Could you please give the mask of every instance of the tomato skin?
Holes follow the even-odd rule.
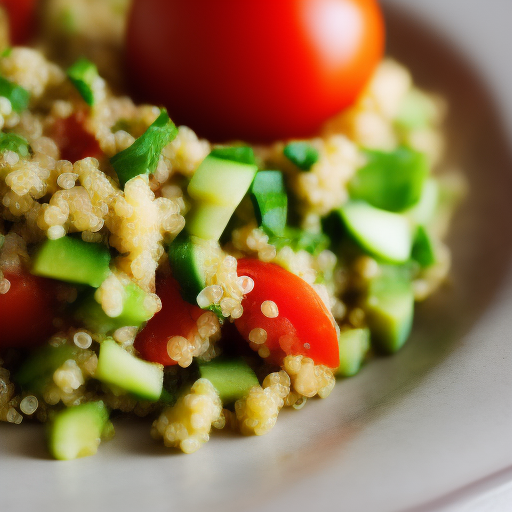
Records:
[[[140,357],[149,361],[159,363],[165,366],[177,365],[177,362],[170,358],[167,352],[167,341],[174,336],[182,336],[186,338],[192,334],[197,334],[197,320],[205,312],[198,307],[188,303],[182,299],[177,281],[171,275],[157,280],[156,292],[162,303],[162,309],[152,318],[138,335],[135,341],[134,346],[139,353]]]
[[[201,135],[220,141],[230,139],[244,139],[252,141],[269,141],[282,138],[307,137],[317,133],[322,123],[354,102],[382,57],[384,46],[384,23],[377,0],[224,0],[218,3],[207,0],[134,0],[127,32],[127,69],[135,90],[145,100],[165,105],[176,122],[189,125]]]
[[[35,12],[38,0],[0,0],[0,5],[6,9],[9,19],[11,42],[15,45],[22,45],[31,39],[35,29]]]
[[[6,294],[0,295],[0,348],[29,347],[44,343],[56,330],[53,325],[53,321],[57,304],[55,296],[55,286],[53,281],[31,275],[27,273],[19,273],[5,272],[4,277],[10,281],[11,285],[9,290]]]
[[[300,278],[277,265],[253,259],[239,259],[237,274],[251,277],[254,281],[254,289],[246,295],[242,303],[244,314],[235,321],[235,326],[247,341],[251,330],[258,327],[267,330],[267,339],[265,345],[270,349],[270,362],[280,364],[285,355],[303,355],[312,359],[316,363],[336,369],[339,365],[339,357],[338,338],[333,317],[313,288]],[[279,310],[279,315],[275,318],[268,318],[261,312],[261,304],[268,300],[275,302]]]
[[[79,111],[66,118],[58,118],[51,129],[51,136],[57,144],[60,150],[62,159],[67,160],[73,163],[86,157],[101,158],[102,152],[98,143],[94,136],[85,129],[84,123],[87,115],[85,111]]]

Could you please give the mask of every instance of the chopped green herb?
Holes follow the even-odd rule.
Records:
[[[211,151],[210,155],[217,158],[252,165],[256,165],[254,154],[252,148],[245,146],[234,146],[232,147],[222,147],[216,148]]]
[[[285,146],[283,152],[284,156],[299,168],[304,171],[309,171],[314,164],[318,161],[319,157],[318,151],[308,143],[304,142],[292,142]]]
[[[223,325],[223,324],[226,319],[222,313],[222,309],[220,305],[221,304],[213,304],[207,307],[208,310],[213,312],[216,315],[218,319],[220,324]]]
[[[0,153],[7,151],[12,151],[16,153],[21,157],[27,157],[30,152],[30,147],[28,141],[24,138],[16,134],[12,133],[0,133]]]
[[[99,76],[96,65],[87,59],[83,58],[75,62],[67,71],[67,75],[86,103],[90,106],[94,106],[95,100],[93,86],[94,82]]]
[[[30,94],[27,90],[20,86],[15,84],[7,79],[0,76],[0,97],[4,97],[8,99],[11,103],[13,110],[19,113],[27,109],[29,104],[30,98]]]
[[[119,179],[120,184],[123,189],[125,185],[130,179],[143,174],[152,174],[156,169],[160,155],[164,147],[168,144],[176,137],[178,132],[176,127],[169,117],[166,110],[162,109],[160,115],[141,137],[138,138],[131,146],[112,157],[110,161],[116,172]]]
[[[432,266],[436,261],[436,256],[434,242],[431,236],[424,226],[419,226],[416,233],[412,249],[411,258],[419,263],[422,268],[426,268]]]
[[[1,58],[4,58],[9,56],[10,55],[11,55],[13,48],[10,46],[9,46],[5,48],[0,55]]]

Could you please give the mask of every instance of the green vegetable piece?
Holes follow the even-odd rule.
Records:
[[[365,152],[368,158],[367,164],[358,171],[349,183],[349,193],[352,199],[363,200],[377,208],[394,212],[401,212],[419,202],[424,183],[429,173],[428,162],[425,154],[403,147],[391,152],[369,151]]]
[[[129,353],[122,348],[110,337],[101,342],[97,368],[94,377],[104,383],[131,394],[138,398],[143,400],[156,401],[160,398],[163,387],[163,366],[155,363],[151,363],[138,358]]]
[[[413,130],[426,128],[437,115],[437,109],[436,105],[428,96],[421,92],[413,89],[405,96],[399,108],[399,111],[395,119],[395,124],[400,128],[407,130]]]
[[[242,200],[249,188],[257,172],[257,165],[244,163],[214,156],[210,153],[196,171],[188,186],[188,193],[194,202],[186,220],[186,228],[189,234],[208,240],[218,240],[222,234],[235,210]]]
[[[171,244],[169,248],[169,258],[174,277],[175,277],[180,285],[183,298],[188,302],[197,306],[197,295],[206,287],[205,268],[205,261],[210,257],[215,248],[210,241],[206,241],[197,237],[191,236],[185,232],[181,232]]]
[[[0,76],[0,97],[4,97],[8,99],[11,103],[12,108],[15,112],[20,113],[27,109],[30,101],[30,94],[27,90],[20,86],[15,84],[7,79]]]
[[[7,46],[2,52],[1,51],[0,58],[4,58],[10,56],[12,52],[13,48],[11,46]]]
[[[110,261],[110,254],[108,249],[105,245],[85,242],[80,239],[66,236],[56,240],[46,240],[37,250],[33,258],[32,274],[72,283],[89,285],[95,288],[99,287],[110,273],[109,265]]]
[[[329,247],[330,243],[329,237],[325,234],[321,232],[312,232],[293,227],[287,226],[282,237],[271,237],[268,242],[273,245],[278,249],[288,246],[292,248],[296,252],[303,250],[315,256],[316,256]]]
[[[435,245],[433,239],[424,226],[419,226],[417,230],[412,249],[411,257],[420,264],[421,267],[426,268],[432,266],[436,261]]]
[[[259,171],[256,175],[250,189],[256,216],[259,224],[267,234],[280,237],[284,235],[287,217],[288,198],[287,197],[282,173],[279,171]]]
[[[71,460],[96,454],[102,435],[107,431],[111,431],[113,427],[109,420],[108,410],[102,401],[91,402],[68,408],[56,414],[49,428],[48,437],[48,447],[51,454],[56,460]]]
[[[213,385],[219,394],[221,400],[225,406],[231,405],[237,400],[247,395],[253,386],[258,386],[259,382],[254,372],[248,364],[241,358],[228,358],[220,357],[207,362],[199,362],[199,368],[200,376],[209,380]]]
[[[427,179],[424,184],[420,198],[417,204],[405,212],[408,218],[416,225],[426,225],[430,223],[436,214],[439,201],[439,185],[435,179]]]
[[[210,154],[213,157],[217,158],[250,165],[256,165],[254,153],[251,147],[247,146],[233,146],[231,147],[218,147],[212,150]]]
[[[402,263],[407,261],[410,257],[412,245],[412,236],[410,223],[405,216],[376,208],[362,201],[348,201],[339,211],[347,229],[354,239],[362,249],[371,255],[382,260],[394,263]]]
[[[339,340],[340,365],[334,375],[344,377],[349,377],[355,375],[359,370],[370,347],[370,331],[367,329],[350,329],[340,333]]]
[[[14,133],[0,133],[0,153],[7,151],[11,151],[16,153],[22,158],[29,156],[30,152],[30,146],[27,140],[21,136]]]
[[[414,311],[414,296],[408,271],[404,268],[383,267],[381,275],[370,282],[368,292],[363,306],[366,313],[367,322],[370,329],[372,343],[381,350],[387,353],[393,353],[401,348],[409,336],[412,326]]]
[[[137,176],[145,174],[151,174],[156,170],[161,152],[177,135],[178,131],[176,127],[169,117],[166,110],[162,109],[160,115],[141,137],[138,138],[131,146],[112,157],[110,161],[118,176],[121,187],[123,188],[129,180]]]
[[[95,64],[87,59],[81,58],[68,68],[67,75],[84,100],[89,106],[93,106],[95,103],[94,91],[93,87],[94,83],[99,77],[98,70]]]
[[[283,151],[284,156],[300,169],[304,171],[309,171],[319,158],[319,152],[307,142],[293,142],[286,145]]]
[[[66,344],[55,347],[48,345],[38,349],[32,353],[22,364],[13,377],[13,381],[22,388],[22,390],[41,395],[48,383],[52,381],[53,373],[67,360],[73,357],[74,349],[72,346]]]
[[[124,288],[123,306],[121,314],[116,317],[109,317],[103,310],[101,306],[94,298],[94,293],[89,294],[79,306],[74,314],[74,318],[85,326],[89,331],[101,334],[110,334],[120,328],[128,326],[140,327],[145,322],[147,322],[154,315],[145,308],[145,301],[147,294],[140,287],[133,283],[129,283]]]

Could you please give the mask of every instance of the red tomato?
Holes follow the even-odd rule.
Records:
[[[267,333],[266,345],[270,351],[271,362],[280,363],[285,355],[302,355],[312,358],[316,364],[322,364],[334,369],[339,366],[339,357],[338,338],[334,319],[314,289],[299,277],[274,264],[252,259],[239,259],[238,264],[238,274],[251,277],[254,281],[254,288],[243,300],[244,313],[234,324],[247,341],[253,328],[263,328]],[[272,301],[278,306],[279,314],[276,318],[268,318],[262,313],[261,306],[264,301]]]
[[[134,0],[127,33],[127,69],[135,90],[143,99],[165,105],[176,122],[187,124],[204,136],[217,140],[236,139],[267,141],[281,138],[306,137],[314,134],[325,120],[352,104],[367,82],[382,56],[384,44],[384,26],[377,0]]]
[[[11,284],[9,291],[5,294],[0,295],[0,348],[21,347],[33,346],[45,342],[56,331],[52,324],[55,314],[56,300],[52,281],[29,274],[24,274],[5,273],[5,278],[9,280]]]
[[[58,119],[53,126],[50,134],[57,144],[61,152],[61,158],[72,162],[73,163],[84,158],[89,157],[99,158],[102,154],[102,152],[97,141],[94,136],[85,129],[84,125],[86,113],[82,110],[66,118]]]
[[[136,338],[134,345],[141,357],[149,361],[159,363],[165,366],[174,365],[178,363],[170,358],[167,352],[167,341],[174,336],[181,336],[187,338],[192,334],[197,333],[197,320],[205,312],[198,307],[184,301],[181,297],[177,281],[173,277],[169,276],[158,281],[156,292],[162,301],[162,308],[149,322]]]
[[[21,45],[26,43],[33,35],[35,28],[35,11],[38,0],[0,0],[0,6],[3,6],[6,10],[9,18],[11,42],[16,45]]]

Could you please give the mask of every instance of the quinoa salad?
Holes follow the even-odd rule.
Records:
[[[354,103],[326,121],[313,138],[288,138],[263,144],[236,141],[211,142],[187,126],[173,123],[172,110],[132,99],[122,71],[122,47],[129,1],[45,1],[38,34],[27,46],[10,44],[8,17],[0,5],[0,421],[16,425],[29,421],[47,423],[49,453],[60,460],[95,454],[101,442],[114,436],[113,420],[122,415],[147,417],[148,433],[168,447],[192,454],[223,428],[258,437],[271,432],[282,408],[302,409],[310,399],[327,399],[336,385],[355,374],[373,358],[399,351],[411,334],[415,303],[428,299],[449,278],[450,249],[444,243],[455,207],[465,191],[460,172],[443,166],[445,101],[416,87],[408,70],[388,56],[382,59]]]

